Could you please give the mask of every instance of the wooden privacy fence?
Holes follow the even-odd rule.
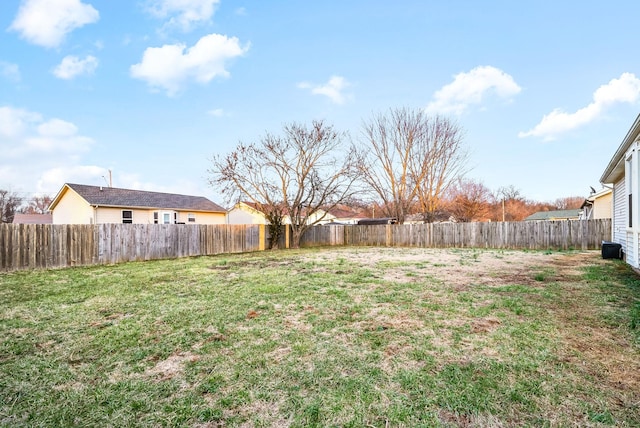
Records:
[[[90,225],[24,225],[0,224],[0,271],[117,263],[129,261],[163,259],[189,256],[247,252],[264,249],[264,226],[256,225],[162,225],[112,224]]]
[[[117,263],[129,261],[148,260],[264,250],[268,239],[264,225],[143,225],[121,224],[83,225],[24,225],[0,224],[0,271]],[[392,246],[437,248],[456,247],[528,249],[601,249],[601,242],[611,238],[611,219],[602,220],[425,224],[405,225],[329,225],[310,228],[302,237],[301,247],[326,246]],[[289,233],[284,232],[280,247],[287,247]]]
[[[303,237],[301,247],[324,246],[392,246],[442,248],[454,247],[526,249],[600,249],[603,241],[611,240],[611,219],[600,220],[562,221],[494,222],[472,223],[448,223],[395,225],[319,226],[310,229]]]

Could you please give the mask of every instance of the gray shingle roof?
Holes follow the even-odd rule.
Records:
[[[554,220],[569,219],[578,218],[581,210],[579,209],[573,209],[571,210],[563,210],[547,211],[543,211],[537,212],[525,218],[525,221],[538,220]]]
[[[136,190],[66,183],[67,186],[76,192],[82,197],[91,205],[119,207],[149,208],[202,211],[213,212],[227,212],[224,208],[204,197]]]

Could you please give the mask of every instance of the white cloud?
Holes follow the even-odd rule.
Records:
[[[565,112],[560,109],[554,109],[551,113],[544,115],[541,121],[535,127],[528,131],[519,133],[518,136],[521,138],[533,136],[540,137],[547,141],[555,139],[558,135],[589,123],[599,118],[605,110],[615,104],[622,103],[636,103],[640,98],[640,80],[633,73],[624,73],[617,79],[613,79],[606,84],[599,87],[593,94],[593,101],[589,104],[573,113],[569,113]]]
[[[0,75],[8,80],[12,82],[18,82],[21,80],[21,76],[18,64],[16,64],[0,61]]]
[[[85,4],[78,0],[24,0],[16,17],[9,28],[20,33],[23,38],[34,44],[46,47],[57,47],[62,43],[68,33],[87,24],[97,22],[99,18],[99,12],[89,4]]]
[[[300,82],[297,86],[302,89],[310,89],[312,94],[317,95],[323,95],[328,97],[334,104],[343,104],[350,97],[343,92],[351,85],[344,77],[335,75],[330,78],[328,82],[322,85],[316,85],[306,82]]]
[[[0,106],[0,174],[0,188],[19,184],[30,192],[35,191],[49,193],[56,192],[65,180],[53,179],[53,175],[46,173],[57,169],[70,176],[78,166],[81,155],[87,153],[94,144],[94,140],[81,134],[77,126],[71,122],[56,118],[44,118],[41,114],[23,109],[6,106]]]
[[[209,110],[207,113],[212,116],[217,117],[221,117],[225,115],[224,110],[221,108],[216,108],[218,109]]]
[[[52,137],[56,138],[61,137],[72,137],[78,132],[78,128],[73,124],[69,122],[59,119],[52,119],[48,121],[41,124],[37,128],[38,134],[44,137]]]
[[[164,26],[168,28],[178,27],[185,32],[191,30],[194,25],[210,21],[220,0],[151,0],[148,10],[155,16],[161,19],[168,19]]]
[[[69,80],[84,74],[93,74],[98,65],[98,60],[93,56],[89,55],[82,59],[76,56],[70,55],[64,57],[60,64],[54,68],[53,73],[57,78]]]
[[[91,165],[76,165],[64,167],[54,167],[42,172],[36,183],[36,191],[47,193],[53,196],[58,192],[64,183],[93,183],[97,185],[102,184],[107,185],[103,177],[108,177],[108,169],[102,167]]]
[[[200,83],[207,83],[216,77],[228,77],[229,73],[225,67],[228,61],[236,57],[244,55],[249,50],[249,44],[242,46],[237,38],[218,34],[210,34],[201,38],[194,46],[187,49],[184,44],[165,45],[158,48],[147,48],[144,53],[141,62],[130,67],[131,76],[146,81],[151,87],[165,89],[170,97],[182,89],[189,80],[194,80]]]
[[[24,140],[25,146],[32,152],[41,153],[69,153],[74,154],[87,151],[94,141],[90,138],[78,135],[78,128],[72,123],[59,119],[55,118],[42,123],[37,126],[35,135],[27,136]]]
[[[29,157],[34,158],[40,156],[48,157],[52,154],[64,156],[86,151],[93,143],[92,139],[78,134],[78,128],[72,123],[55,118],[44,121],[40,114],[21,109],[4,106],[0,108],[0,151],[4,154],[3,158],[25,159]]]
[[[41,121],[41,117],[39,114],[20,109],[4,106],[0,108],[0,147],[14,139],[17,139],[25,133],[30,124]]]
[[[433,99],[426,108],[426,112],[449,114],[447,113],[461,114],[471,105],[480,104],[485,96],[492,93],[501,98],[508,99],[516,95],[521,91],[521,87],[516,83],[512,76],[497,68],[490,66],[479,66],[465,73],[463,72],[454,76],[454,81],[435,92]]]

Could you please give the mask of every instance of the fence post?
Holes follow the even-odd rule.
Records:
[[[386,226],[386,237],[385,235],[386,246],[389,247],[392,245],[392,235],[391,226],[392,225],[388,224]]]
[[[290,227],[291,226],[287,225],[285,227],[285,247],[286,249],[290,248]]]
[[[260,251],[264,251],[266,247],[266,240],[265,225],[263,224],[259,224],[259,237],[258,250]]]

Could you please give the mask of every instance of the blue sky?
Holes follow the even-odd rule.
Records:
[[[468,177],[481,181],[492,190],[513,184],[527,198],[545,202],[568,196],[588,196],[590,186],[598,188],[601,174],[640,110],[640,62],[637,18],[640,14],[639,1],[496,1],[427,1],[329,0],[323,1],[139,0],[1,0],[0,9],[0,187],[28,196],[34,193],[56,194],[64,182],[105,185],[111,169],[114,186],[207,196],[218,203],[225,203],[206,182],[211,156],[232,150],[239,141],[256,141],[267,132],[279,133],[285,123],[323,119],[358,139],[363,120],[394,107],[425,108],[429,113],[446,115],[465,129],[465,142],[470,151]]]

